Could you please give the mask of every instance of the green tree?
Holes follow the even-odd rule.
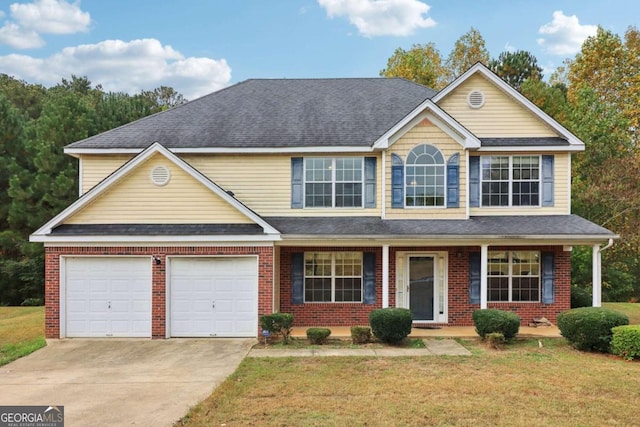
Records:
[[[513,52],[505,51],[500,54],[497,59],[492,59],[488,66],[491,70],[516,89],[520,91],[522,84],[527,80],[541,80],[543,76],[542,72],[542,68],[538,66],[536,57],[529,52],[521,50]]]
[[[442,65],[440,54],[433,43],[428,43],[424,45],[418,44],[414,44],[411,49],[407,51],[401,48],[397,48],[391,57],[388,59],[386,68],[380,71],[380,75],[384,77],[401,77],[437,90],[441,89],[445,84],[445,70]]]
[[[486,66],[489,62],[489,53],[485,45],[485,40],[479,31],[471,26],[469,31],[463,35],[455,42],[454,47],[447,59],[445,67],[446,71],[447,81],[450,82],[462,74],[477,62],[481,62]]]

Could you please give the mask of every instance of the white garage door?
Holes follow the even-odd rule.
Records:
[[[258,286],[257,257],[230,257],[208,258],[175,258],[170,260],[170,335],[174,337],[255,337],[257,333],[258,309],[257,290]]]
[[[151,337],[151,262],[149,258],[118,257],[71,257],[65,259],[65,280],[66,296],[65,307],[66,337]]]

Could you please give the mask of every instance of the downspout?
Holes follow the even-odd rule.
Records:
[[[602,299],[602,295],[601,264],[601,253],[612,246],[614,241],[611,237],[608,242],[604,247],[600,247],[600,245],[593,245],[592,272],[593,276],[592,303],[593,307],[601,307]]]

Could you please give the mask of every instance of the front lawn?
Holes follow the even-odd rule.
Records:
[[[10,362],[26,355],[46,345],[44,337],[44,307],[0,307],[0,366],[4,365]]]
[[[640,303],[623,303],[615,302],[617,303],[607,302],[603,302],[602,306],[613,310],[621,312],[625,314],[629,317],[629,323],[633,325],[636,324],[640,324]]]
[[[542,339],[541,349],[537,339],[519,340],[502,351],[493,350],[473,340],[463,342],[474,354],[469,357],[417,357],[395,358],[362,357],[286,358],[246,358],[235,373],[226,380],[211,396],[191,410],[177,426],[247,426],[251,425],[306,426],[466,425],[519,426],[637,425],[637,409],[640,405],[640,363],[624,361],[611,356],[578,352],[569,347],[564,339]]]

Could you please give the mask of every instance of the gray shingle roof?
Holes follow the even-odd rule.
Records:
[[[571,144],[566,139],[558,137],[532,137],[530,138],[480,138],[482,147],[490,147],[519,146],[523,147],[534,146],[567,146]]]
[[[467,220],[383,220],[378,217],[302,217],[298,218],[284,217],[267,217],[263,219],[281,232],[283,236],[290,235],[313,236],[367,236],[371,237],[382,236],[439,236],[468,237],[493,236],[508,237],[563,236],[579,238],[596,236],[605,239],[615,237],[614,233],[576,215],[553,215],[549,216],[504,216],[472,217]]]
[[[434,90],[400,78],[355,78],[349,79],[266,79],[248,80],[177,107],[71,144],[67,148],[127,148],[142,149],[157,141],[168,148],[198,148],[219,147],[242,148],[269,147],[346,146],[370,146],[383,134],[421,103],[435,94]]]

